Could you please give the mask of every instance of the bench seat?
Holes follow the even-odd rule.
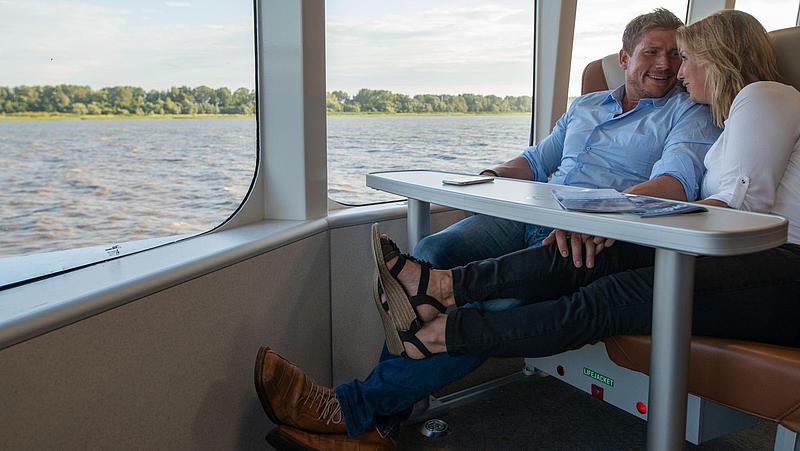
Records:
[[[746,341],[693,336],[691,342],[688,383],[688,389],[691,393],[778,423],[795,432],[800,432],[800,348],[786,347]],[[648,375],[650,366],[650,336],[616,336],[604,340],[609,357],[618,365]]]

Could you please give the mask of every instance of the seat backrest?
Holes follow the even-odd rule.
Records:
[[[800,90],[800,27],[792,27],[770,32],[777,58],[778,68],[784,83],[789,84]],[[585,67],[582,77],[582,87],[581,94],[612,89],[624,83],[624,73],[618,64],[618,54],[611,54],[601,59],[593,61]]]
[[[800,27],[785,28],[787,29],[777,30],[769,33],[773,41],[773,45],[777,56],[778,68],[784,83],[789,84],[800,90]]]

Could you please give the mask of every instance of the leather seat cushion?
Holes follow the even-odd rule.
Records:
[[[689,392],[714,401],[782,424],[792,431],[800,432],[800,348],[787,347],[744,341],[694,336],[691,343],[688,388]],[[649,374],[650,336],[616,336],[605,340],[608,355],[616,364],[645,374]]]

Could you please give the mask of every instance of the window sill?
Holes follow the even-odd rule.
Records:
[[[0,349],[83,319],[177,284],[327,230],[327,224],[324,219],[308,221],[268,221],[219,232],[199,236],[16,287],[0,291]]]

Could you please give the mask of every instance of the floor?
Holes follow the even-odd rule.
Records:
[[[420,424],[404,426],[398,440],[399,450],[612,450],[619,451],[646,449],[646,423],[607,403],[599,401],[553,377],[531,377],[500,388],[484,398],[456,408],[439,418],[448,422],[449,434],[438,438],[427,438],[420,433]],[[768,422],[762,422],[755,426],[696,446],[686,442],[685,449],[701,451],[747,451],[772,450],[776,425]]]

